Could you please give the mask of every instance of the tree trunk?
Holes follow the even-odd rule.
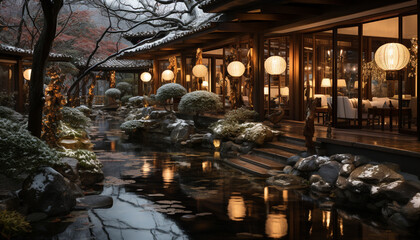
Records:
[[[44,104],[43,80],[44,80],[47,59],[55,37],[56,31],[58,13],[63,5],[63,0],[40,0],[44,16],[42,32],[35,46],[33,57],[32,69],[30,85],[28,130],[32,133],[31,134],[39,138],[41,136],[42,122],[42,112]]]

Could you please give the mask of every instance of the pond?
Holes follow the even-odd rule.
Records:
[[[405,236],[396,229],[392,230],[378,218],[364,214],[333,208],[331,202],[318,202],[305,191],[292,190],[286,191],[267,185],[264,178],[252,176],[225,165],[215,153],[207,151],[185,150],[175,150],[163,145],[159,146],[145,143],[130,143],[124,140],[117,121],[97,120],[91,132],[97,155],[104,165],[105,180],[102,195],[112,196],[115,204],[110,208],[76,212],[72,213],[72,221],[65,231],[56,235],[53,239],[87,239],[93,236],[97,239],[241,239],[263,239],[267,238],[302,239],[419,239],[414,236]]]

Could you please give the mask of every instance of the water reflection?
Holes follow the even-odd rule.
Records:
[[[142,177],[145,178],[149,177],[149,176],[151,173],[151,169],[152,165],[148,162],[146,162],[148,161],[144,162],[142,168],[141,167]]]
[[[162,176],[165,188],[169,187],[169,185],[173,182],[174,178],[174,166],[165,166],[162,172]]]
[[[287,219],[285,214],[268,214],[267,217],[265,231],[266,229],[266,233],[269,237],[276,238],[280,238],[286,236],[288,232],[288,226]]]
[[[203,161],[202,164],[202,169],[204,173],[209,172],[211,172],[212,168],[212,162],[210,161]]]
[[[246,215],[246,209],[244,200],[242,196],[238,196],[232,195],[229,200],[228,207],[228,215],[231,220],[236,221],[243,221]]]

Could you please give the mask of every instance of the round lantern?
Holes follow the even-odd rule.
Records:
[[[203,81],[202,86],[204,87],[208,87],[208,81]]]
[[[208,71],[206,66],[201,64],[197,65],[195,65],[192,70],[194,76],[197,77],[201,78],[206,76],[207,75],[207,71]]]
[[[271,75],[279,75],[283,73],[286,69],[286,63],[285,59],[279,56],[272,56],[268,58],[267,58],[264,64],[264,67],[267,73]]]
[[[170,80],[174,79],[174,75],[173,71],[172,71],[168,69],[168,70],[163,71],[162,74],[162,79],[166,81],[172,81]]]
[[[234,77],[240,77],[244,74],[245,70],[245,67],[243,63],[238,61],[233,61],[228,65],[227,70],[230,75]]]
[[[148,82],[150,81],[152,77],[150,73],[148,72],[144,72],[140,75],[140,79],[144,82]]]
[[[31,75],[32,70],[31,69],[27,69],[23,72],[23,76],[25,80],[30,81]]]
[[[375,62],[381,69],[386,70],[399,70],[403,68],[408,64],[410,56],[409,50],[403,45],[399,43],[387,43],[378,48],[375,54]]]

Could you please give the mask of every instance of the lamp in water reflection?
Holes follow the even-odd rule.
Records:
[[[165,187],[166,186],[173,182],[174,176],[174,171],[173,167],[169,166],[170,167],[165,167],[162,172],[162,176]]]
[[[229,198],[228,209],[228,215],[231,220],[236,221],[243,221],[246,215],[246,210],[245,203],[243,197],[239,196],[231,196],[230,200]]]
[[[111,141],[110,144],[110,149],[113,153],[116,149],[116,142],[115,141]]]
[[[212,168],[212,164],[211,161],[203,161],[202,164],[202,168],[203,172],[210,172]]]
[[[332,212],[326,211],[322,211],[322,222],[323,226],[327,228],[328,229],[330,227],[331,213]]]
[[[213,140],[213,144],[215,148],[215,149],[219,149],[221,144],[221,140],[216,138]]]
[[[151,170],[151,164],[147,162],[144,162],[144,163],[141,170],[142,170],[142,176],[144,177],[148,177],[149,174]]]
[[[285,214],[268,214],[266,222],[266,233],[269,237],[274,238],[280,238],[287,235],[288,230],[288,226],[287,219]]]
[[[214,153],[214,157],[212,158],[219,160],[220,158],[220,152],[219,151],[215,151]]]

